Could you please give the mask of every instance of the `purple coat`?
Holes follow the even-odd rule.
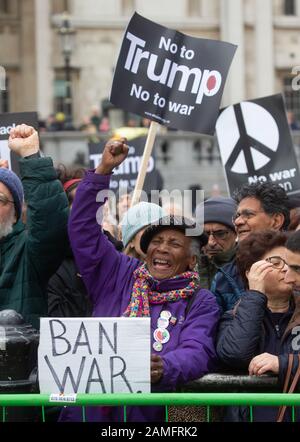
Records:
[[[108,189],[110,176],[103,176],[89,171],[78,188],[71,213],[69,225],[69,234],[76,261],[94,306],[93,317],[121,317],[130,301],[134,281],[133,272],[141,263],[137,260],[129,257],[117,251],[107,238],[101,231],[97,221],[101,216],[101,210],[97,201],[104,200],[98,195],[98,191]],[[201,289],[197,294],[186,317],[185,312],[187,305],[187,300],[182,300],[161,305],[151,305],[151,326],[152,334],[156,328],[157,320],[162,309],[170,311],[177,321],[170,331],[171,336],[169,342],[163,345],[163,350],[157,353],[162,357],[164,366],[164,375],[160,382],[152,386],[152,391],[174,391],[178,386],[202,376],[213,369],[216,358],[214,342],[219,315],[219,310],[214,296],[209,291]],[[164,407],[127,407],[127,420],[135,422],[140,421],[164,421]],[[109,421],[113,422],[122,421],[122,407],[88,407],[86,411],[87,421]],[[182,288],[187,285],[187,280],[160,280],[153,289],[160,291],[167,291],[178,288]],[[63,410],[60,421],[77,421],[82,419],[81,407],[68,407]],[[155,353],[152,347],[153,339],[151,345],[151,352]]]

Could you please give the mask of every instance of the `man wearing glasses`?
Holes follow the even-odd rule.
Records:
[[[201,211],[204,211],[204,231],[208,237],[208,243],[202,250],[201,263],[199,272],[202,288],[210,288],[212,280],[218,269],[228,263],[234,258],[236,249],[236,236],[235,229],[232,218],[236,210],[236,204],[232,198],[215,197],[206,200],[205,202],[197,207],[196,214],[197,219],[201,220]]]
[[[233,221],[239,242],[248,236],[250,232],[266,230],[273,230],[278,231],[287,229],[290,220],[288,207],[289,201],[288,197],[283,188],[276,184],[268,182],[259,182],[249,185],[244,185],[235,193],[233,197],[237,204],[237,210],[233,217]],[[212,282],[211,286],[211,290],[215,295],[222,311],[224,312],[232,309],[238,300],[245,292],[245,287],[237,269],[235,261],[233,261],[219,270]]]
[[[13,309],[22,315],[25,321],[32,324],[35,328],[39,328],[39,318],[47,313],[47,305],[46,288],[48,280],[60,264],[65,253],[68,244],[67,237],[68,202],[61,184],[58,180],[51,158],[42,158],[39,149],[39,140],[37,131],[32,127],[23,124],[17,126],[11,130],[9,140],[9,148],[19,156],[20,173],[22,180],[13,172],[5,168],[0,168],[0,253],[1,257],[0,266],[0,310]],[[23,193],[27,204],[27,219],[25,227],[22,221]]]

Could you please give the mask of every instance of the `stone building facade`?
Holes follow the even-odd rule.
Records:
[[[300,0],[150,0],[55,0],[0,0],[0,65],[5,68],[7,84],[5,93],[1,93],[0,111],[29,111],[38,109],[41,118],[45,118],[51,113],[61,110],[65,92],[64,77],[64,62],[61,52],[58,34],[62,13],[67,10],[76,33],[75,47],[71,58],[72,78],[72,103],[73,117],[77,124],[89,113],[93,105],[98,105],[109,96],[113,72],[116,63],[123,34],[130,17],[135,10],[150,19],[193,36],[225,40],[239,45],[229,74],[223,98],[223,106],[242,100],[284,91],[288,108],[293,109],[300,120],[299,92],[292,91],[292,68],[300,65]]]

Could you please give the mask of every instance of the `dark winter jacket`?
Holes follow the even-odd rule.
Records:
[[[223,267],[219,269],[213,280],[210,288],[211,292],[215,295],[218,303],[220,307],[222,313],[232,309],[240,298],[245,292],[245,285],[239,273],[236,265],[236,261],[234,260]]]
[[[224,252],[218,254],[214,257],[210,258],[206,255],[201,256],[199,272],[200,279],[201,283],[201,287],[210,290],[211,285],[214,278],[217,272],[224,266],[230,262],[235,258],[236,250],[236,246],[234,248]]]
[[[68,255],[63,262],[55,274],[51,278],[48,285],[48,315],[51,317],[89,317],[92,313],[92,304],[89,298],[81,275],[77,267],[71,248],[69,246]],[[120,251],[123,249],[123,242],[116,240],[109,232],[104,231],[109,240],[113,243],[116,249]]]
[[[20,219],[14,226],[12,233],[0,240],[0,310],[9,309],[15,310],[23,316],[26,322],[31,323],[34,327],[39,328],[39,317],[47,315],[47,284],[50,277],[56,270],[62,261],[65,252],[67,241],[68,202],[61,184],[57,179],[51,158],[20,159],[20,171],[27,207],[27,222],[26,227]]]
[[[293,373],[296,372],[298,365],[298,359],[297,355],[300,349],[299,340],[295,334],[300,323],[300,300],[298,297],[292,298],[289,310],[285,313],[280,314],[272,313],[267,306],[267,298],[263,293],[256,291],[247,291],[233,311],[227,312],[223,315],[219,329],[217,343],[217,353],[221,361],[225,366],[239,370],[247,370],[250,362],[256,356],[262,353],[268,353],[279,356],[279,371],[278,380],[282,390],[287,369],[289,352],[294,354]],[[278,411],[278,407],[254,407],[254,419],[260,421],[275,421]],[[237,408],[235,407],[231,409],[231,420],[243,420],[247,418],[243,407]],[[288,413],[286,417],[288,420]]]

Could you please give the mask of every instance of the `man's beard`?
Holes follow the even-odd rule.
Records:
[[[0,220],[0,239],[4,238],[12,232],[15,221],[15,217],[14,210],[12,210],[5,220]]]

